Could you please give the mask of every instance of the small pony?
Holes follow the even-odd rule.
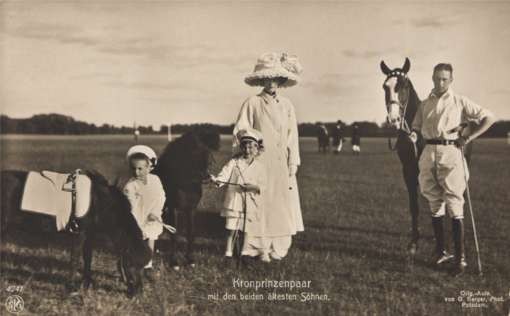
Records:
[[[218,131],[213,128],[201,127],[189,132],[169,143],[164,150],[162,155],[158,159],[158,163],[152,172],[159,176],[164,188],[166,195],[166,210],[163,215],[164,222],[177,228],[178,216],[177,210],[185,213],[187,220],[187,236],[186,234],[187,244],[186,261],[190,266],[194,266],[193,252],[194,230],[194,212],[202,196],[202,183],[210,178],[208,170],[212,157],[212,151],[218,150],[220,145],[220,139]],[[176,257],[177,243],[177,236],[173,235],[171,241],[171,252],[169,256],[168,262],[176,271],[180,268]]]
[[[114,186],[109,185],[108,181],[99,173],[91,171],[84,171],[83,174],[91,180],[91,193],[90,205],[87,213],[78,219],[80,229],[73,233],[66,231],[59,232],[63,238],[73,238],[70,262],[70,278],[73,282],[77,271],[78,252],[81,248],[84,264],[81,288],[88,289],[93,282],[91,267],[92,257],[95,241],[99,233],[103,233],[111,239],[119,257],[119,269],[127,285],[127,292],[130,297],[143,292],[142,270],[151,258],[151,251],[143,240],[143,235],[131,213],[130,203],[121,191]],[[39,232],[47,230],[49,220],[54,222],[55,218],[45,214],[22,211],[21,206],[25,185],[29,173],[25,171],[3,170],[0,177],[1,199],[0,219],[2,238],[13,228]],[[18,234],[10,234],[15,239]],[[52,225],[56,233],[56,226]]]

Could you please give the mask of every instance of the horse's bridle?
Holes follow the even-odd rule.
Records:
[[[397,128],[397,132],[400,131],[404,132],[408,136],[412,134],[412,131],[407,122],[405,118],[407,113],[407,108],[409,101],[409,93],[403,105],[400,101],[394,100],[390,100],[386,106],[388,107],[394,104],[399,107],[399,127]],[[389,78],[393,77],[397,77],[397,80],[402,77],[404,81],[405,79],[405,84],[404,88],[408,86],[408,80],[406,75],[402,72],[397,71],[393,71],[388,74],[385,83]],[[388,137],[388,143],[390,150],[394,151],[396,148],[396,146],[393,146],[391,142],[391,137]]]

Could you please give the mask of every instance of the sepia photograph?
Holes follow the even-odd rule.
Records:
[[[3,0],[0,9],[0,314],[8,315],[510,315],[510,1],[438,0],[225,1],[215,0]]]

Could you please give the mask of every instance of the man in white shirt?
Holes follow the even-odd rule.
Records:
[[[449,260],[454,257],[446,252],[444,244],[443,217],[447,211],[452,219],[452,228],[455,247],[455,274],[463,273],[467,264],[465,259],[464,240],[463,208],[464,202],[463,194],[466,188],[466,182],[468,170],[465,160],[460,149],[486,131],[495,121],[493,114],[465,97],[454,93],[450,88],[453,78],[453,70],[450,64],[440,63],[434,67],[433,78],[434,88],[427,99],[422,102],[417,111],[412,127],[415,132],[420,132],[427,143],[419,162],[419,182],[421,191],[429,203],[432,214],[432,222],[436,243],[436,264],[440,264]],[[451,132],[467,121],[475,123],[473,129],[466,129],[460,134]],[[417,134],[413,133],[410,137],[415,138]]]

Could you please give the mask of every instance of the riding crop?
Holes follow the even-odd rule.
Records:
[[[237,247],[237,258],[238,256],[237,267],[239,268],[241,264],[241,248],[244,243],[244,239],[242,243],[238,241],[240,241],[239,235],[239,231],[237,228],[234,234],[233,243],[238,246]],[[246,228],[246,197],[247,193],[243,191],[242,197],[243,195],[243,229],[242,231],[244,232]],[[229,182],[217,180],[214,182],[229,185],[242,187],[242,184],[238,183]],[[242,173],[240,173],[240,174],[242,178]],[[244,176],[243,179],[244,181]]]
[[[161,225],[171,233],[174,234],[176,233],[176,228],[175,228],[172,226],[164,223],[160,220],[158,219],[155,221],[161,224]]]
[[[482,269],[481,260],[478,241],[477,234],[474,217],[474,213],[472,208],[472,204],[471,200],[469,187],[467,174],[466,165],[464,162],[464,146],[461,146],[462,161],[464,173],[464,177],[466,185],[466,191],[468,203],[473,230],[475,245],[476,252],[477,254],[477,258],[478,272],[481,277],[482,274]]]
[[[482,275],[482,267],[478,240],[472,205],[472,201],[471,200],[468,180],[467,167],[464,161],[464,146],[460,146],[462,162],[463,166],[464,178],[466,186],[466,192],[470,214],[473,230],[475,245],[477,256],[477,263],[478,271],[479,275]],[[448,133],[452,133],[457,132],[461,135],[463,129],[469,125],[466,123],[461,123],[460,125],[448,131]]]

